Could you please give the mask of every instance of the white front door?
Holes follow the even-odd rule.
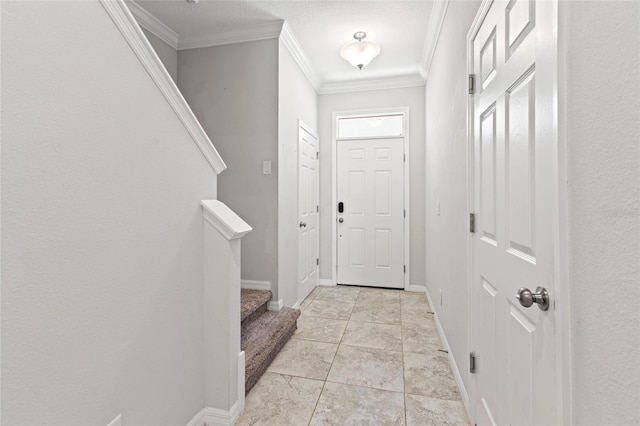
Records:
[[[476,424],[549,425],[558,423],[556,353],[556,328],[558,312],[554,303],[554,293],[558,287],[554,274],[558,245],[556,238],[558,218],[557,139],[555,132],[555,68],[553,64],[554,46],[555,2],[527,0],[485,2],[480,10],[487,13],[479,26],[470,32],[470,46],[476,86],[473,98],[473,191],[476,228],[472,238],[472,348],[475,352],[477,366],[470,403]],[[526,308],[515,296],[523,286],[535,292],[537,287],[544,287],[550,294],[550,308],[544,311],[537,302]]]
[[[318,283],[318,212],[319,208],[318,179],[318,138],[301,123],[299,129],[299,182],[298,186],[299,220],[298,226],[299,230],[298,301],[303,301]]]
[[[337,219],[337,283],[344,284],[383,287],[404,288],[404,217],[403,138],[386,138],[384,139],[350,140],[338,140],[337,145]]]

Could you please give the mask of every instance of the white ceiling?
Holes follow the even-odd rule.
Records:
[[[265,34],[279,22],[283,20],[287,23],[305,55],[317,75],[319,86],[327,86],[372,81],[390,80],[401,81],[424,81],[426,57],[431,40],[427,40],[427,33],[431,38],[436,31],[429,25],[435,0],[407,1],[348,0],[336,1],[311,0],[277,1],[236,0],[232,1],[201,0],[197,3],[189,3],[184,0],[137,0],[136,3],[180,36],[178,48],[196,45],[210,44],[206,40],[223,40],[231,35],[255,33],[257,28],[263,28]],[[353,41],[353,34],[357,31],[366,31],[367,40],[381,45],[381,54],[361,71],[349,64],[338,55],[342,46]]]

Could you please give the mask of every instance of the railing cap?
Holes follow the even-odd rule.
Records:
[[[253,229],[249,225],[226,205],[218,200],[202,200],[201,204],[203,209],[204,219],[210,224],[222,235],[229,240],[241,238]]]

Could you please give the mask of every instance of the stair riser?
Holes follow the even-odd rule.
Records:
[[[268,301],[261,305],[246,318],[242,321],[241,326],[242,331],[244,332],[246,328],[247,327],[254,321],[259,318],[262,314],[266,312],[268,307]]]
[[[264,361],[251,373],[246,376],[245,381],[245,394],[248,394],[250,390],[259,380],[273,360],[293,335],[297,328],[297,324],[295,321],[291,328],[280,338],[278,343],[273,347]]]

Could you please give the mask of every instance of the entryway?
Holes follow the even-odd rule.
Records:
[[[342,115],[336,118],[336,201],[335,212],[336,234],[336,283],[341,284],[376,287],[405,288],[408,253],[407,187],[406,151],[407,143],[405,132],[407,111]]]

